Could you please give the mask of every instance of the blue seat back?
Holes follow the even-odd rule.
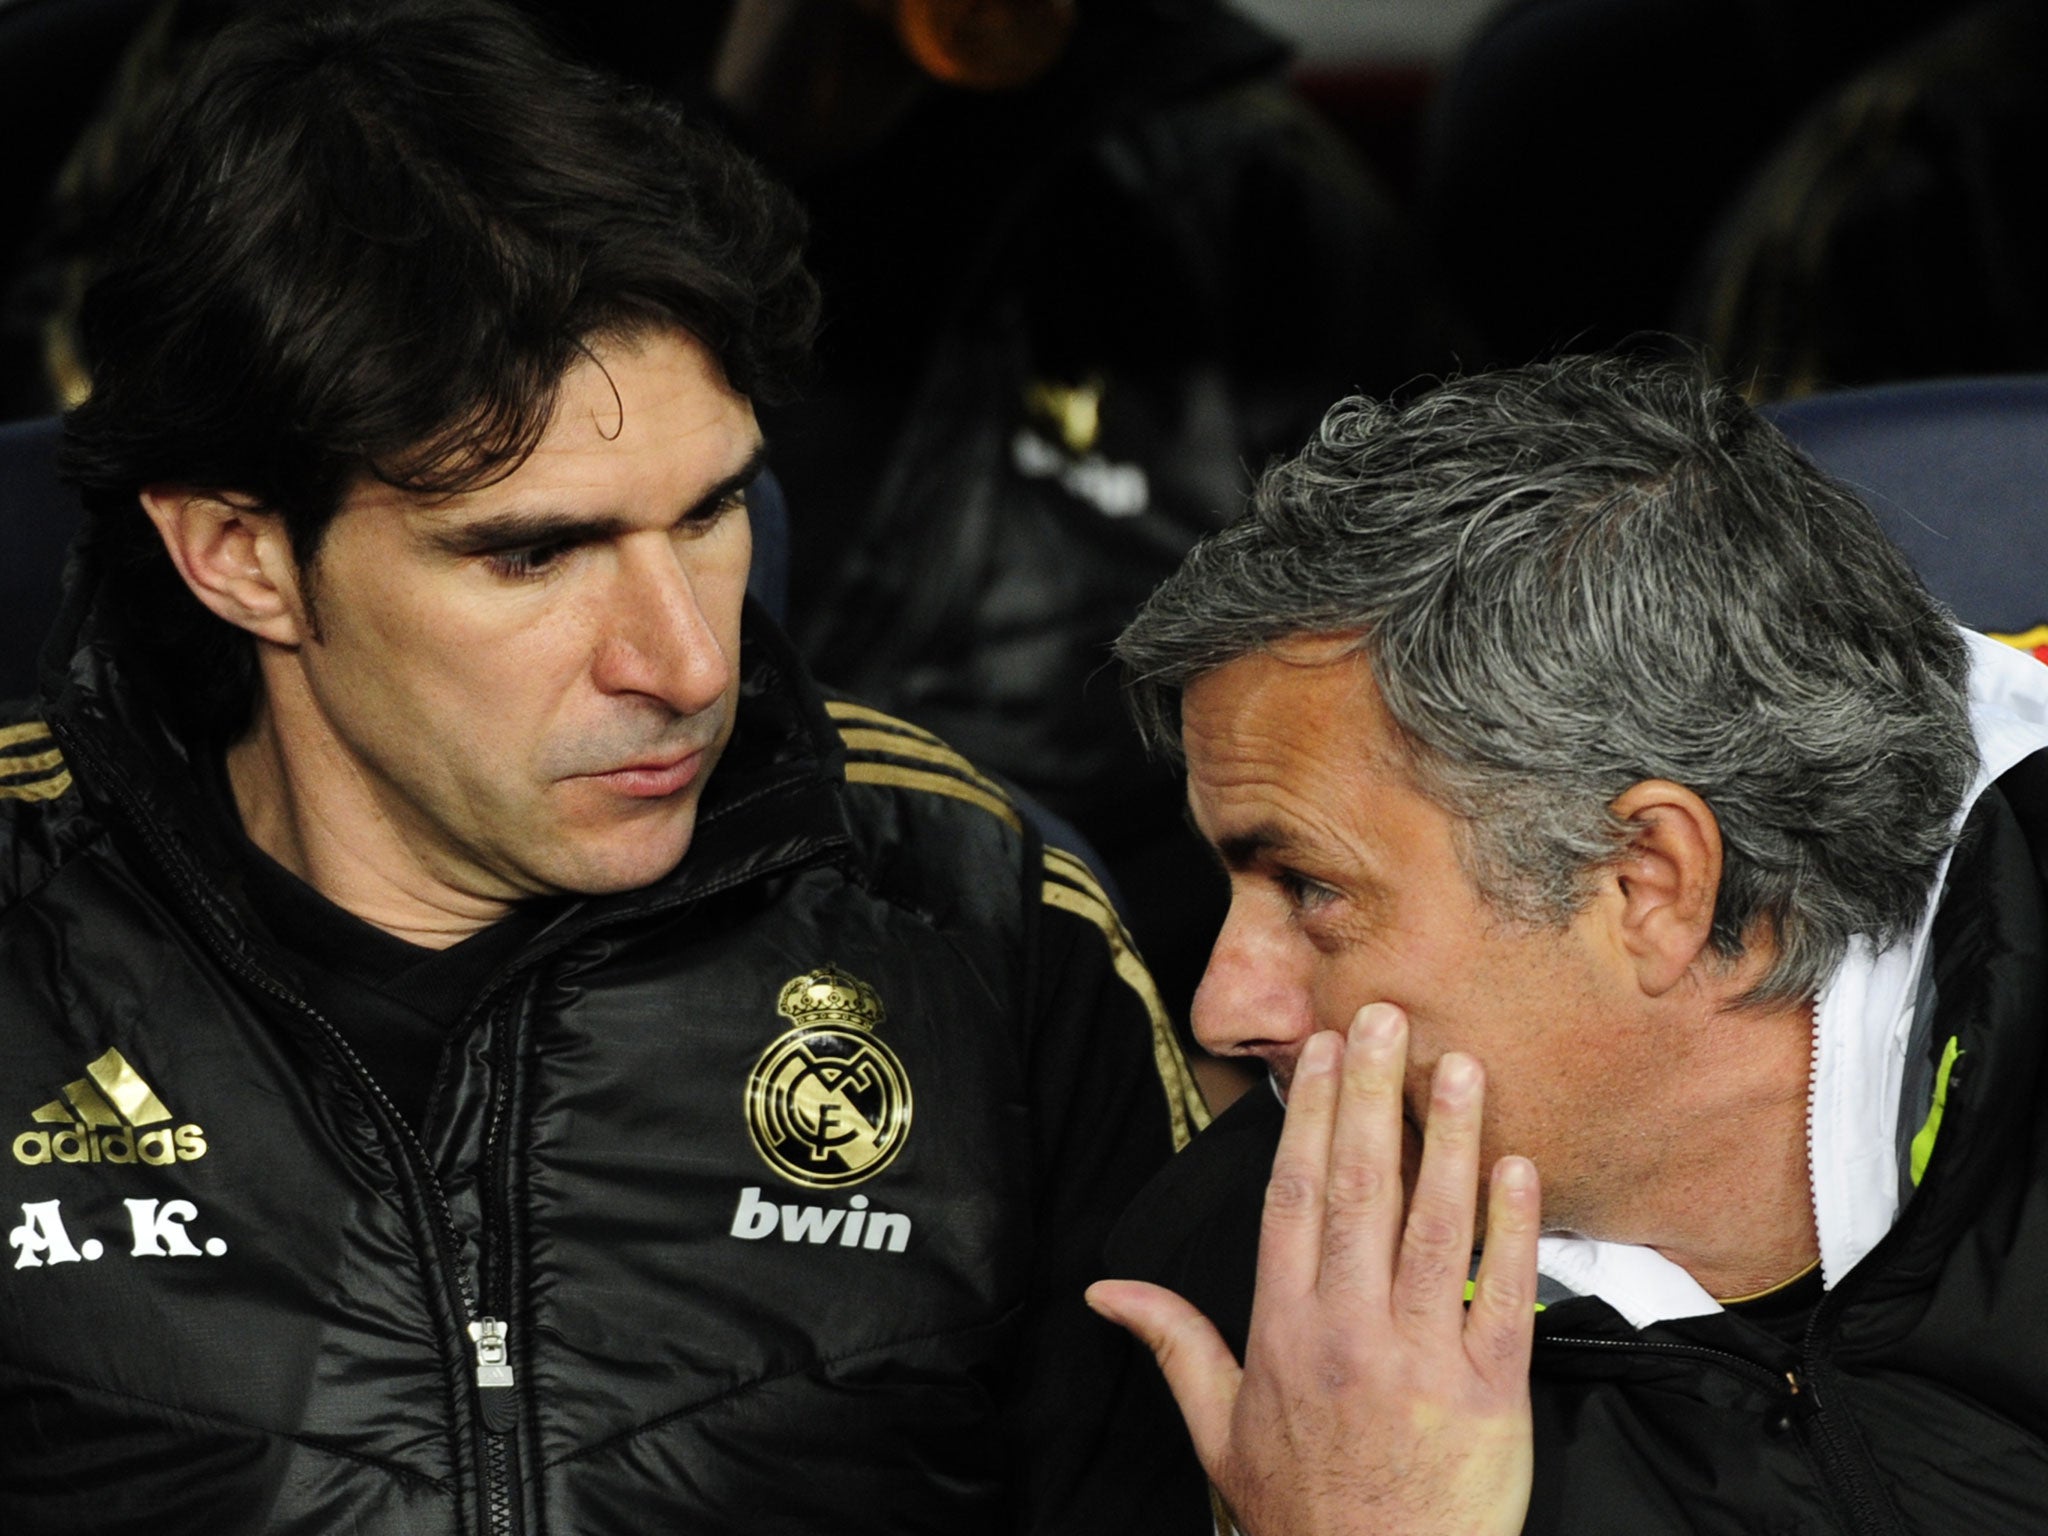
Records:
[[[1775,404],[1764,412],[1823,469],[1858,492],[1933,591],[1971,628],[2018,635],[2048,622],[2048,375],[1938,381],[1850,390]]]

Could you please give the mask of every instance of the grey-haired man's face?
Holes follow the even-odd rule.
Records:
[[[1482,1169],[1507,1152],[1534,1157],[1544,1177],[1547,1222],[1592,1221],[1613,1207],[1601,1177],[1617,1122],[1605,1111],[1642,1074],[1660,1071],[1660,1046],[1632,1008],[1632,976],[1611,949],[1598,902],[1567,926],[1539,928],[1505,922],[1488,904],[1459,861],[1456,819],[1415,787],[1366,662],[1345,636],[1287,641],[1198,677],[1184,692],[1182,718],[1192,818],[1229,873],[1231,907],[1193,1005],[1195,1033],[1209,1051],[1265,1061],[1284,1091],[1303,1043],[1318,1030],[1343,1030],[1366,1003],[1395,1003],[1409,1018],[1408,1106],[1411,1128],[1421,1120],[1435,1063],[1446,1050],[1465,1051],[1485,1065],[1488,1087]]]

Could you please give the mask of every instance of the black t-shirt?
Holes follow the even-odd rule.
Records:
[[[405,941],[339,907],[275,861],[246,837],[222,760],[217,755],[207,762],[207,799],[240,866],[247,903],[270,939],[287,955],[306,1001],[334,1026],[403,1118],[417,1129],[423,1123],[443,1049],[485,987],[562,908],[560,900],[536,900],[521,904],[508,916],[454,945],[438,950]]]
[[[1799,1344],[1813,1310],[1825,1293],[1821,1271],[1817,1263],[1780,1286],[1745,1299],[1723,1302],[1724,1309],[1731,1315],[1745,1319],[1787,1343]]]

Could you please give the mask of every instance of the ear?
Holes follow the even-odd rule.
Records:
[[[179,574],[198,600],[217,616],[265,640],[284,646],[298,646],[310,633],[297,566],[282,517],[232,493],[198,491],[183,487],[152,486],[142,489],[140,502],[156,527]]]
[[[1722,865],[1722,843],[1715,814],[1696,793],[1671,781],[1647,780],[1634,785],[1611,803],[1613,813],[1632,827],[1635,836],[1629,850],[1607,870],[1616,897],[1617,936],[1645,994],[1658,997],[1680,984],[1709,945]]]

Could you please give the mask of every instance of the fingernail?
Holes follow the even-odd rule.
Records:
[[[1296,1065],[1296,1076],[1311,1075],[1332,1071],[1338,1061],[1342,1045],[1342,1039],[1332,1032],[1319,1030],[1304,1043]]]
[[[1508,1156],[1501,1159],[1494,1174],[1492,1182],[1495,1187],[1509,1194],[1520,1194],[1534,1189],[1536,1182],[1536,1170],[1532,1162],[1526,1158],[1518,1156]]]
[[[1354,1018],[1349,1037],[1356,1043],[1382,1047],[1392,1042],[1398,1034],[1402,1023],[1402,1015],[1395,1006],[1377,1002],[1360,1009]]]
[[[1436,1091],[1447,1099],[1462,1100],[1468,1097],[1477,1089],[1480,1079],[1479,1065],[1473,1058],[1457,1053],[1447,1053],[1438,1060],[1435,1076]]]

